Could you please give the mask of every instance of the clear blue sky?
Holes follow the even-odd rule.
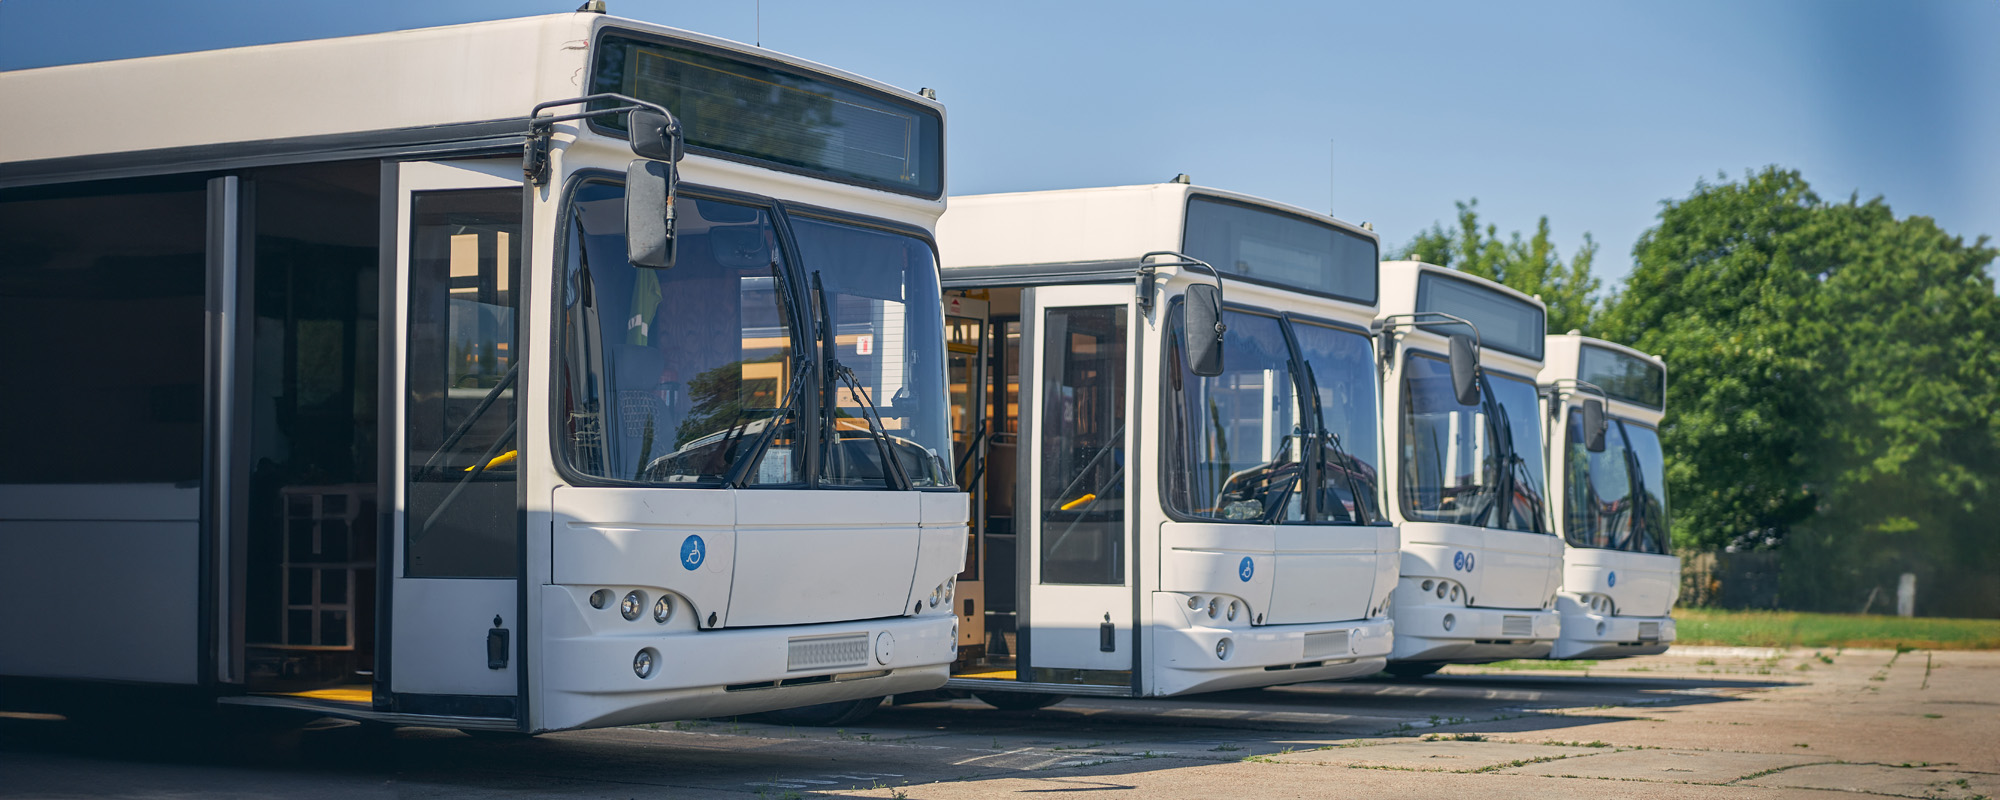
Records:
[[[1654,221],[1661,200],[1687,195],[1696,180],[1775,163],[1801,170],[1823,197],[1885,195],[1900,215],[1926,214],[1959,235],[2000,234],[2000,3],[1993,0],[1682,2],[1027,2],[989,3],[762,0],[760,35],[756,0],[609,0],[610,12],[764,45],[909,88],[934,87],[949,108],[948,181],[954,194],[1153,182],[1186,171],[1197,181],[1373,222],[1392,247],[1453,214],[1453,201],[1472,197],[1500,229],[1531,231],[1537,216],[1547,214],[1566,255],[1588,230],[1600,240],[1599,273],[1610,283],[1629,270],[1631,243]],[[0,70],[367,32],[570,10],[581,0],[345,0],[312,4],[283,0],[0,0]],[[14,125],[32,110],[7,108]]]

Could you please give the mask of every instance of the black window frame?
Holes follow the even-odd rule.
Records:
[[[1564,537],[1559,521],[1548,519],[1548,487],[1543,485],[1542,508],[1544,530],[1534,531],[1491,525],[1472,525],[1468,523],[1416,518],[1409,503],[1409,494],[1402,485],[1406,457],[1402,450],[1403,421],[1409,415],[1408,374],[1410,358],[1423,357],[1449,364],[1448,355],[1417,347],[1404,347],[1402,355],[1403,360],[1396,374],[1399,397],[1398,415],[1395,421],[1398,486],[1396,491],[1398,508],[1404,519],[1414,523],[1463,525],[1487,530]],[[1490,402],[1498,406],[1500,400],[1487,385],[1492,377],[1520,381],[1539,392],[1539,385],[1534,378],[1504,370],[1493,369],[1483,365],[1479,368],[1480,378],[1481,405]],[[1493,437],[1495,446],[1504,446],[1509,443],[1498,434],[1498,420],[1488,415],[1488,427],[1481,434]],[[1495,496],[1494,503],[1499,504],[1505,499],[1510,510],[1512,499]],[[1537,407],[1534,418],[1539,428],[1541,409]],[[1544,457],[1542,474],[1546,482],[1547,463]],[[1514,442],[1514,456],[1523,453]],[[1506,509],[1495,509],[1503,513],[1513,513]],[[1497,480],[1512,480],[1502,475]],[[1531,451],[1540,454],[1540,449]]]
[[[1531,351],[1508,346],[1506,342],[1493,339],[1484,331],[1479,332],[1479,346],[1519,356],[1539,362],[1544,359],[1546,351],[1547,312],[1545,308],[1538,307],[1531,301],[1517,298],[1494,286],[1483,285],[1469,278],[1451,274],[1443,271],[1425,269],[1420,271],[1415,301],[1415,310],[1419,312],[1438,311],[1429,304],[1429,291],[1434,281],[1447,281],[1460,284],[1468,289],[1521,305],[1535,312],[1538,321],[1533,327],[1536,333],[1527,339],[1532,345]],[[1451,330],[1458,326],[1450,326],[1443,330]]]
[[[780,273],[794,356],[807,362],[809,387],[822,385],[827,367],[815,335],[816,313],[809,307],[811,292],[789,220],[796,215],[825,222],[866,227],[916,238],[930,248],[934,259],[939,256],[935,238],[921,228],[814,205],[790,203],[766,196],[706,185],[682,183],[676,192],[680,196],[753,206],[769,211],[786,266]],[[804,453],[798,482],[733,486],[726,483],[662,483],[635,481],[586,473],[572,464],[563,433],[566,426],[559,386],[551,386],[548,409],[550,460],[563,482],[571,486],[670,489],[718,489],[848,491],[902,491],[894,486],[842,486],[820,482],[822,444],[816,436],[803,436]],[[575,171],[565,180],[556,214],[548,307],[552,324],[548,343],[551,363],[559,368],[566,357],[567,327],[561,323],[577,193],[585,184],[599,183],[624,189],[625,173],[593,168]],[[802,391],[796,412],[801,424],[820,421],[824,411],[818,391]],[[914,486],[906,491],[959,492],[959,486],[948,483],[935,486]],[[762,451],[745,457],[762,458]]]
[[[1636,355],[1612,348],[1580,342],[1577,366],[1577,374],[1580,379],[1600,388],[1609,398],[1656,411],[1663,410],[1666,391],[1666,370],[1661,364]],[[1595,376],[1585,373],[1585,358],[1592,350],[1620,360],[1628,359],[1640,364],[1657,377],[1658,400],[1652,401],[1615,390],[1611,382],[1590,380]]]
[[[1179,430],[1180,390],[1174,385],[1179,382],[1184,359],[1179,338],[1173,335],[1185,295],[1172,298],[1162,311],[1164,345],[1160,349],[1161,393],[1158,496],[1160,508],[1170,521],[1189,523],[1273,526],[1334,526],[1349,528],[1393,526],[1383,503],[1382,467],[1377,463],[1377,478],[1372,518],[1364,522],[1326,519],[1319,509],[1320,487],[1325,478],[1323,466],[1317,458],[1302,458],[1300,484],[1309,487],[1302,497],[1304,519],[1287,521],[1233,520],[1192,514],[1179,507],[1173,483],[1182,438],[1189,433]],[[1308,414],[1303,352],[1292,327],[1294,323],[1315,325],[1361,336],[1372,343],[1374,335],[1365,327],[1332,319],[1235,303],[1225,303],[1224,310],[1271,318],[1278,322],[1289,352],[1295,399],[1294,413],[1303,421]],[[1375,393],[1378,422],[1377,460],[1381,457],[1379,416],[1382,405],[1380,380],[1371,381]]]

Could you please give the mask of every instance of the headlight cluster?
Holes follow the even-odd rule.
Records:
[[[1198,614],[1205,614],[1209,620],[1220,620],[1233,623],[1240,617],[1248,617],[1249,613],[1246,604],[1239,600],[1218,596],[1203,597],[1198,595],[1191,595],[1188,599],[1188,608]]]
[[[1597,594],[1582,595],[1586,605],[1592,613],[1610,616],[1616,616],[1615,603],[1609,596]]]
[[[929,608],[937,608],[941,604],[949,606],[954,596],[956,579],[955,575],[933,588],[928,599]]]
[[[656,597],[650,598],[645,590],[634,589],[626,592],[617,602],[617,611],[622,618],[628,621],[638,621],[647,613],[649,598],[651,619],[658,624],[665,624],[673,618],[679,604],[672,593],[662,593]],[[588,603],[592,608],[601,610],[611,606],[613,598],[618,596],[615,590],[602,588],[594,591],[588,596]]]
[[[1469,600],[1469,595],[1462,586],[1454,581],[1446,579],[1425,579],[1419,585],[1420,591],[1433,594],[1437,599],[1449,602],[1460,602]]]

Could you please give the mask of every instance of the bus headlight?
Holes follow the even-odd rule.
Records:
[[[664,594],[654,602],[652,613],[656,622],[664,625],[673,615],[674,605],[670,595]]]
[[[1220,605],[1219,598],[1211,598],[1208,603],[1206,611],[1209,618],[1213,619],[1218,616],[1220,609]]]
[[[644,595],[640,592],[635,590],[626,594],[621,602],[620,609],[621,616],[629,621],[638,619],[645,605]]]
[[[1235,601],[1231,601],[1227,607],[1226,620],[1233,621],[1237,618],[1239,610],[1239,603]]]
[[[600,589],[593,592],[589,597],[589,604],[596,609],[603,609],[608,605],[612,593],[607,589]]]
[[[1201,604],[1201,597],[1192,595],[1188,597],[1187,605],[1190,610],[1198,610]]]
[[[936,608],[942,600],[943,594],[943,585],[941,584],[934,588],[928,600],[929,607]]]

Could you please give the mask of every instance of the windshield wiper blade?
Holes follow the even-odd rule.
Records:
[[[809,359],[800,358],[792,373],[791,385],[784,400],[773,416],[768,418],[768,423],[753,445],[745,452],[744,456],[731,465],[723,480],[723,486],[741,487],[748,476],[750,465],[761,462],[764,452],[786,419],[794,415],[795,405],[803,395],[802,390],[809,365]],[[726,441],[724,447],[729,447]]]
[[[869,433],[875,439],[883,466],[884,482],[889,483],[893,474],[895,489],[906,490],[913,488],[913,483],[895,455],[893,443],[880,419],[877,408],[852,370],[839,360],[836,354],[836,337],[835,322],[830,312],[820,272],[815,269],[812,274],[812,286],[820,319],[819,328],[825,373],[821,388],[824,400],[822,414],[825,421],[823,440],[829,448],[838,445],[838,432],[833,414],[836,409],[833,396],[838,381],[845,380],[862,405]]]
[[[1315,369],[1309,362],[1303,364],[1314,420],[1315,438],[1323,439],[1333,447],[1343,477],[1350,491],[1354,504],[1353,521],[1358,524],[1366,524],[1372,521],[1368,513],[1359,484],[1355,481],[1352,467],[1353,459],[1345,452],[1338,436],[1328,430],[1324,422],[1323,408],[1320,398]],[[1318,458],[1319,454],[1316,445],[1311,457]]]

